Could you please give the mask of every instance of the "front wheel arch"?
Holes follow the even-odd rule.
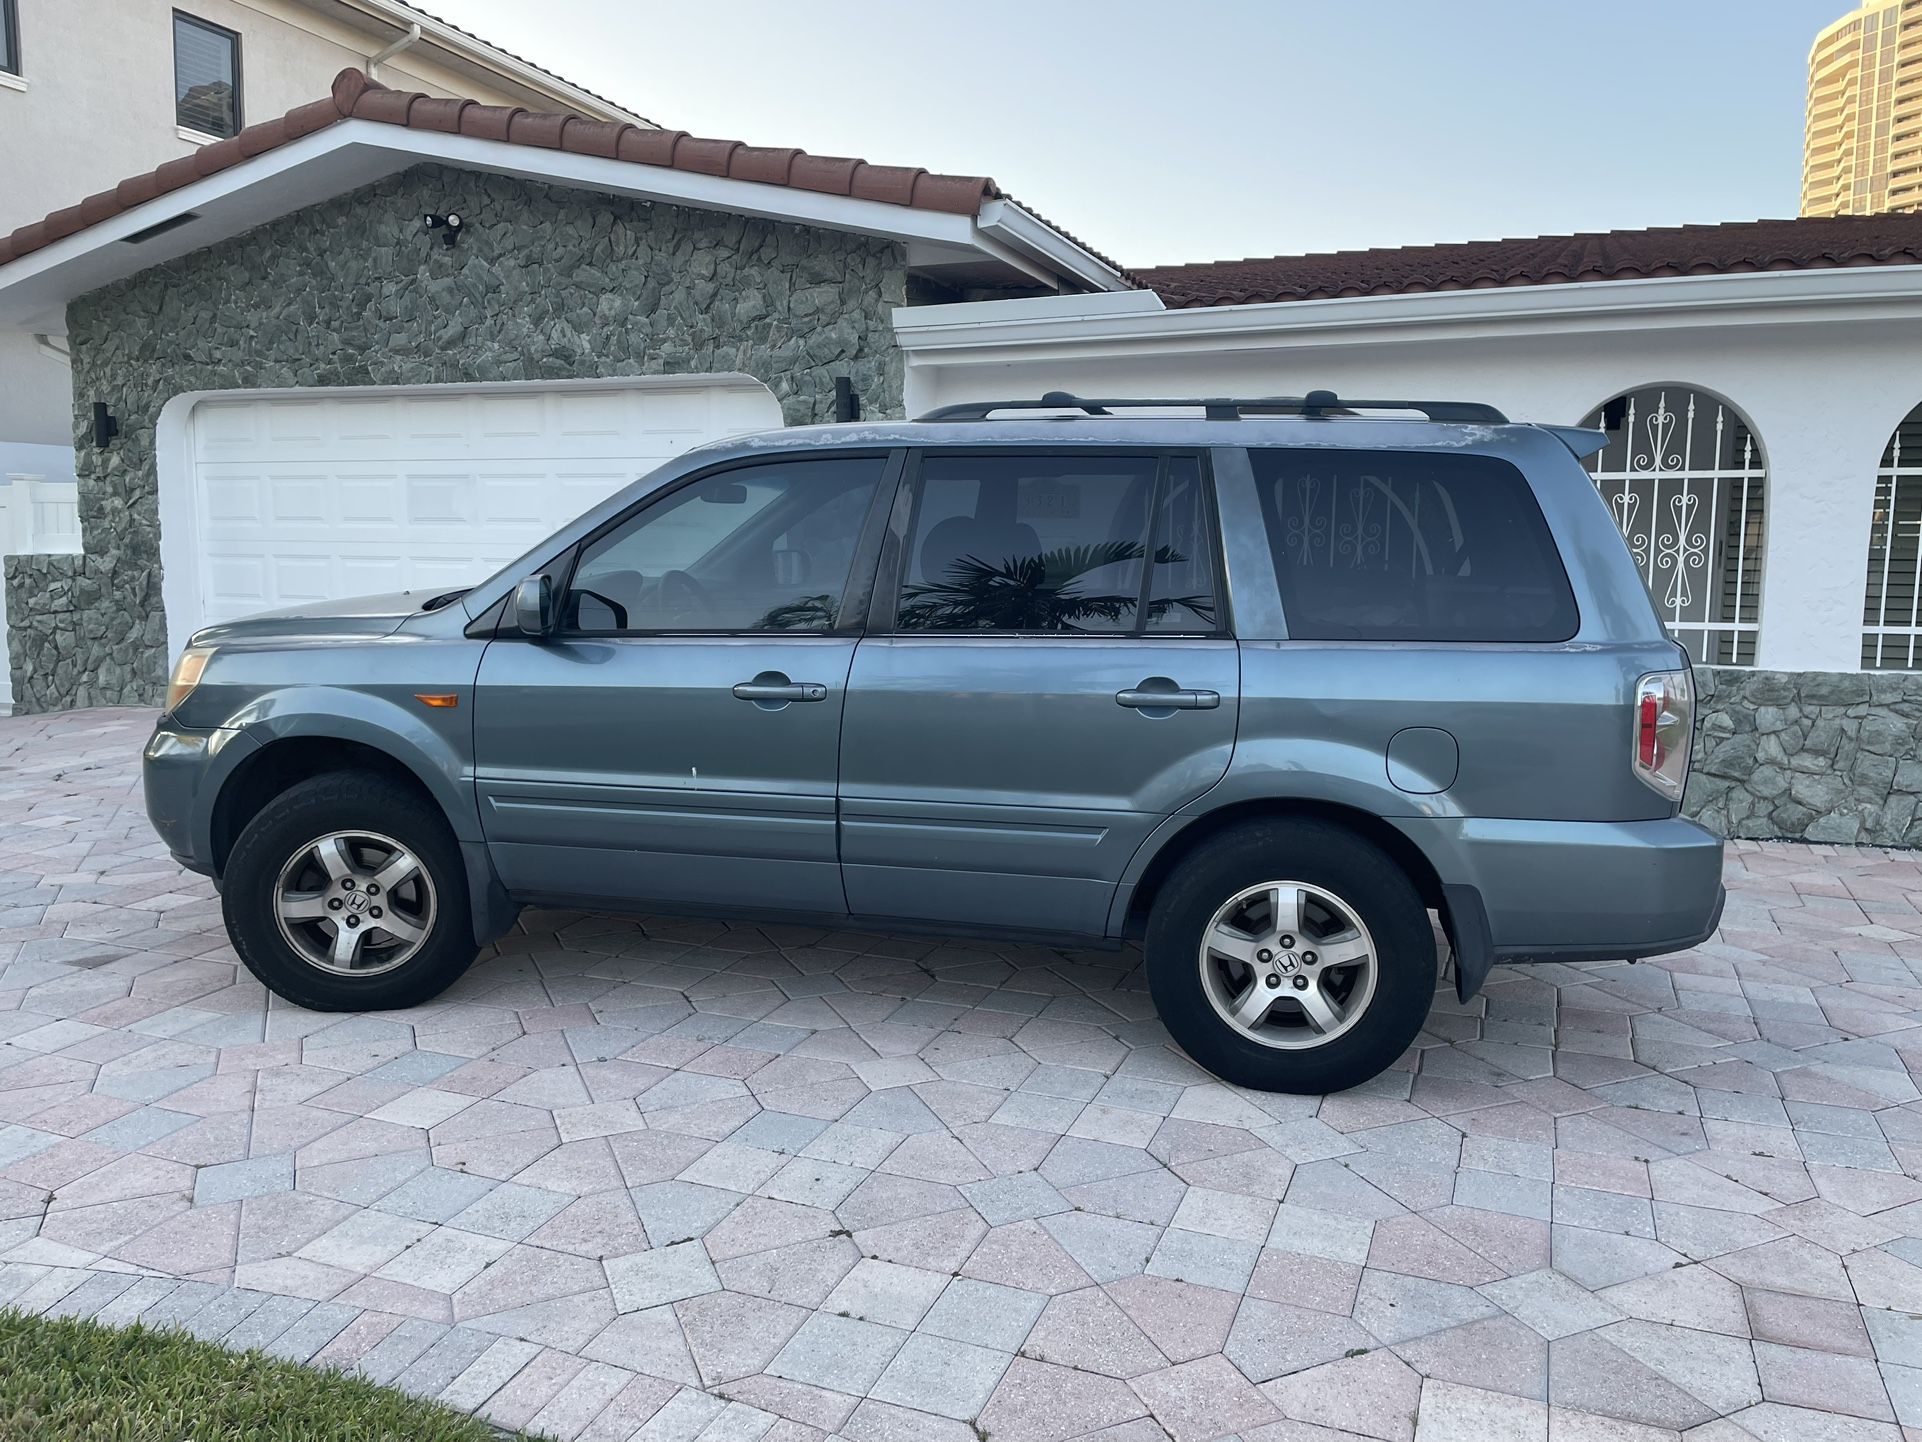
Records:
[[[212,811],[210,834],[215,878],[223,875],[234,844],[251,820],[280,795],[301,782],[327,772],[357,772],[376,776],[416,795],[439,810],[438,800],[420,776],[402,761],[374,746],[338,737],[302,736],[271,741],[243,759],[221,787]]]

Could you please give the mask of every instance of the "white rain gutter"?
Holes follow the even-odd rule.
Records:
[[[1059,230],[1053,229],[1020,206],[1003,198],[985,202],[975,223],[986,236],[1046,264],[1054,273],[1068,275],[1098,291],[1123,291],[1132,289],[1131,283],[1110,264]]]
[[[379,67],[387,61],[417,44],[422,38],[422,26],[417,22],[411,22],[404,33],[393,42],[366,60],[365,71],[369,78],[377,80]]]

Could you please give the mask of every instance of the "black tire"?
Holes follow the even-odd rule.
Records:
[[[334,771],[301,781],[271,800],[246,826],[232,849],[221,883],[223,914],[231,941],[248,970],[275,994],[302,1007],[319,1011],[376,1011],[411,1007],[438,995],[461,976],[476,956],[465,871],[458,844],[438,809],[416,792],[374,774]],[[395,839],[411,852],[432,885],[433,918],[413,955],[388,970],[368,975],[345,975],[307,961],[282,932],[277,909],[282,868],[323,835],[359,829]]]
[[[1181,861],[1158,891],[1150,915],[1144,946],[1151,993],[1166,1028],[1193,1060],[1226,1082],[1256,1090],[1320,1095],[1356,1086],[1391,1066],[1414,1040],[1428,1015],[1438,976],[1434,935],[1420,894],[1402,869],[1380,849],[1338,824],[1304,820],[1243,823],[1212,836]],[[1199,958],[1202,936],[1219,908],[1244,889],[1284,879],[1320,887],[1338,897],[1358,915],[1372,937],[1377,968],[1374,995],[1353,1025],[1316,1047],[1279,1050],[1247,1037],[1218,1013],[1204,989]]]

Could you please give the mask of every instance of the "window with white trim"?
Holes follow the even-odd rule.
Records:
[[[173,14],[176,122],[183,129],[223,138],[236,135],[241,127],[240,37],[237,33],[177,10]]]
[[[0,71],[17,76],[22,73],[18,17],[15,0],[0,0]]]
[[[1916,406],[1897,428],[1886,445],[1877,474],[1870,530],[1861,658],[1864,670],[1922,670],[1922,586],[1918,586],[1918,556],[1922,551],[1922,405]]]
[[[1711,394],[1682,385],[1657,385],[1622,393],[1592,413],[1583,424],[1608,432],[1608,443],[1586,464],[1624,538],[1667,629],[1698,664],[1754,665],[1761,593],[1767,467],[1761,443],[1735,408]]]

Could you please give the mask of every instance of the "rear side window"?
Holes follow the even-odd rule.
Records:
[[[924,454],[910,488],[911,512],[895,626],[900,632],[1137,634],[1214,632],[1218,628],[1212,520],[1198,461],[1180,456],[935,453]]]
[[[1372,641],[1557,642],[1571,638],[1579,626],[1577,607],[1552,536],[1522,472],[1504,461],[1476,455],[1257,448],[1250,451],[1289,632],[1295,639]]]

